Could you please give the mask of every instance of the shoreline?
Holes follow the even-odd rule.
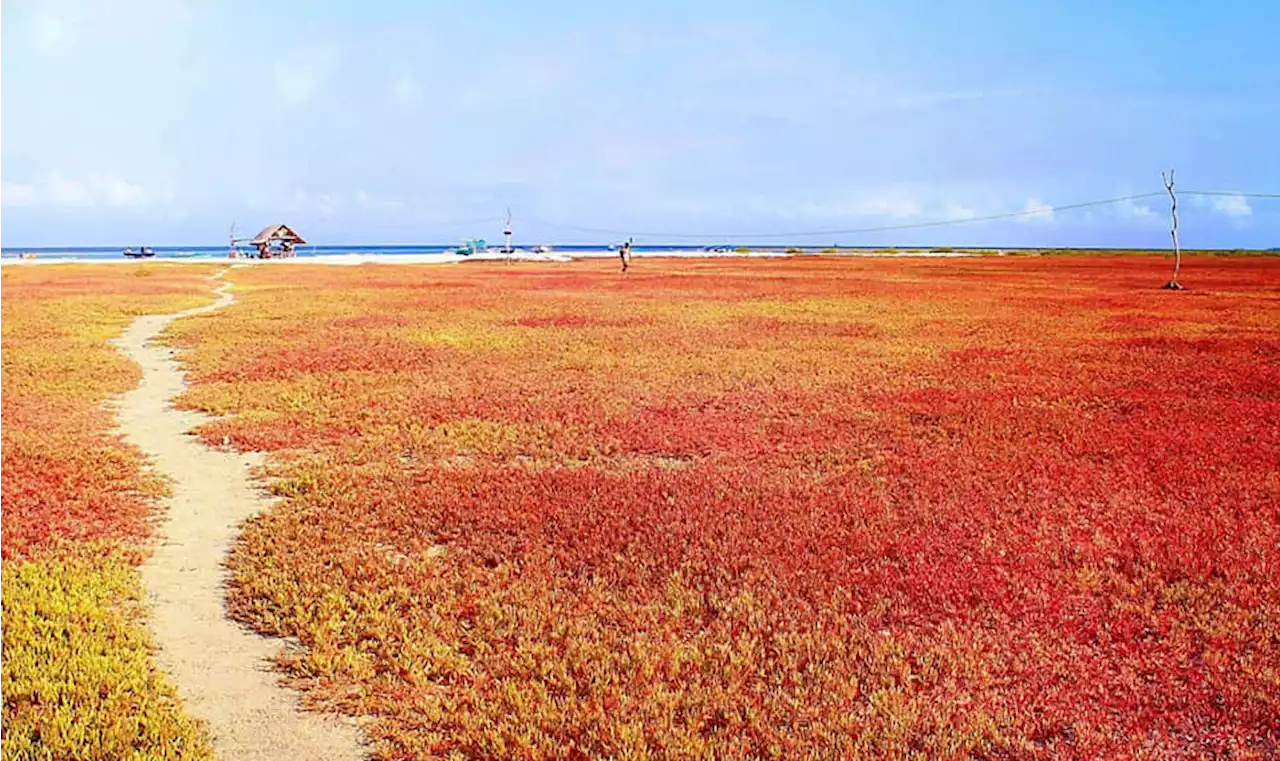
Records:
[[[312,264],[336,266],[353,266],[365,264],[418,265],[462,264],[470,261],[501,262],[505,261],[551,263],[570,263],[575,261],[617,259],[617,251],[601,250],[566,253],[552,252],[548,254],[524,252],[509,256],[493,252],[466,256],[448,253],[434,254],[389,254],[367,253],[330,254],[273,259],[214,257],[153,257],[138,259],[121,256],[114,257],[0,258],[0,267],[62,264],[95,264],[116,265],[155,262],[182,264],[219,264],[239,266]],[[738,259],[821,258],[967,258],[989,256],[1007,256],[1005,252],[986,253],[955,251],[906,250],[889,252],[869,251],[854,251],[830,253],[795,254],[778,251],[761,250],[745,252],[677,251],[632,252],[633,259]]]

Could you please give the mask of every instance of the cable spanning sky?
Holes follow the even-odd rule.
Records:
[[[1037,210],[1042,213],[956,226],[859,233],[813,244],[1166,246],[1168,202],[1159,196],[1062,211],[1050,207],[1162,190],[1158,172],[1173,166],[1187,189],[1268,193],[1280,186],[1280,56],[1275,46],[1280,4],[1263,2],[963,2],[724,2],[619,4],[578,2],[198,2],[194,0],[14,0],[5,3],[0,50],[1,243],[9,246],[203,244],[224,241],[232,221],[242,233],[283,221],[320,243],[452,242],[470,237],[499,238],[506,207],[512,207],[517,241],[600,242],[621,230],[750,235],[795,230],[855,230]],[[1186,247],[1280,247],[1280,201],[1228,195],[1188,197],[1180,207]]]

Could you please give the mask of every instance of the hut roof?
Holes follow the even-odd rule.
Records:
[[[305,240],[287,225],[282,224],[268,225],[252,239],[251,243],[255,245],[264,244],[273,240],[279,240],[291,242],[295,244],[306,244]]]

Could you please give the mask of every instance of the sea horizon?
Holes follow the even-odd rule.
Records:
[[[1080,251],[1151,252],[1163,249],[1149,247],[1093,246],[992,246],[905,245],[811,245],[776,243],[738,243],[706,244],[653,243],[633,245],[633,251],[651,253],[668,251],[675,252],[719,251],[739,249],[814,254],[833,251],[944,251],[967,252],[1039,251],[1059,250]],[[437,243],[347,244],[319,244],[299,246],[294,253],[300,258],[352,254],[398,256],[447,253],[459,247],[456,243]],[[0,256],[8,258],[31,254],[45,258],[105,259],[122,257],[126,249],[137,251],[139,247],[112,245],[89,246],[0,246]],[[226,258],[230,249],[224,245],[160,245],[147,247],[154,253],[153,259]],[[594,252],[616,248],[618,244],[602,243],[586,244],[530,243],[514,247],[523,250],[545,246],[562,253]],[[1253,249],[1204,247],[1186,251],[1245,251],[1276,252],[1277,248]],[[501,244],[489,244],[490,251],[499,251]],[[241,246],[240,251],[244,253],[252,249]]]

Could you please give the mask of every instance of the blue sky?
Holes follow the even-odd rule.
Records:
[[[504,207],[512,207],[518,238],[588,243],[615,238],[577,227],[649,233],[741,234],[854,228],[970,217],[1160,190],[1159,170],[1174,166],[1182,189],[1280,192],[1280,4],[1271,0],[1075,2],[656,2],[637,7],[595,2],[318,2],[302,4],[171,0],[11,0],[5,3],[0,51],[3,245],[218,244],[233,221],[246,233],[276,220],[291,223],[314,242],[449,242],[471,236],[499,237]],[[1167,202],[1155,198],[1087,210],[1054,212],[1012,221],[870,235],[796,237],[802,243],[1166,246]],[[1280,201],[1221,197],[1183,200],[1183,235],[1187,246],[1279,246]]]

